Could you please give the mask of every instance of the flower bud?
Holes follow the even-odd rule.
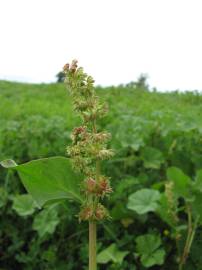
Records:
[[[81,112],[86,110],[88,107],[88,103],[84,101],[78,100],[77,99],[74,103],[74,107],[77,111],[81,111]]]
[[[98,158],[103,159],[101,160],[107,159],[113,156],[114,154],[114,152],[110,149],[103,149],[101,150],[100,150],[98,154]]]
[[[97,133],[93,135],[93,139],[95,142],[99,142],[103,143],[109,140],[111,137],[110,133],[104,132],[99,132],[101,133]]]
[[[97,192],[96,192],[98,196],[104,197],[107,194],[111,193],[113,191],[107,178],[103,177],[101,178],[100,178],[98,183]]]
[[[93,210],[92,206],[86,206],[82,209],[81,210],[79,214],[79,220],[81,223],[82,219],[84,221],[91,219],[93,216]]]
[[[111,193],[112,192],[112,188],[110,187],[109,182],[107,179],[104,178],[100,180],[99,183],[99,187],[101,191],[102,189],[102,192],[107,193]]]
[[[95,218],[98,220],[102,220],[108,216],[108,213],[106,209],[102,204],[98,204],[98,205],[95,211]]]
[[[69,71],[69,64],[68,63],[64,65],[63,70],[65,72]]]
[[[72,70],[73,74],[76,70],[78,66],[78,64],[77,66],[78,61],[74,59],[71,64],[70,69],[71,72]]]
[[[86,127],[85,126],[82,126],[74,128],[73,132],[73,136],[74,134],[75,136],[80,134],[84,132],[86,132]]]
[[[86,188],[87,192],[92,193],[94,193],[96,190],[96,183],[95,179],[91,178],[87,178],[89,179],[86,179],[85,184],[86,184]]]

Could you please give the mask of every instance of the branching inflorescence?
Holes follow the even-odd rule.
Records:
[[[94,86],[94,81],[92,77],[83,72],[83,68],[77,66],[77,60],[73,60],[71,65],[67,64],[64,66],[65,82],[72,97],[74,109],[80,116],[82,120],[82,125],[73,129],[71,136],[72,141],[72,145],[67,148],[67,152],[72,161],[73,167],[75,170],[81,173],[85,176],[81,189],[85,199],[79,214],[79,221],[93,221],[102,220],[109,217],[108,211],[107,210],[102,203],[103,198],[112,192],[112,187],[111,189],[109,178],[101,174],[100,165],[100,161],[113,157],[113,152],[111,149],[107,149],[107,144],[111,137],[110,133],[103,131],[99,131],[97,125],[97,121],[106,115],[107,111],[107,106],[99,100],[95,93]]]

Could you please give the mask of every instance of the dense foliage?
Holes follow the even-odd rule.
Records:
[[[194,222],[201,219],[202,161],[202,96],[197,93],[168,93],[148,92],[145,88],[129,85],[125,87],[97,88],[98,93],[103,101],[108,101],[110,108],[110,114],[101,121],[101,127],[112,133],[111,147],[116,150],[116,156],[110,161],[105,161],[103,173],[110,175],[114,192],[110,201],[106,203],[111,211],[112,221],[108,221],[98,228],[99,245],[98,250],[99,269],[122,270],[165,269],[178,269],[178,249],[182,252],[186,241],[188,213],[190,213]],[[75,216],[79,209],[72,203],[55,204],[42,210],[37,209],[30,195],[22,195],[25,191],[15,173],[7,172],[0,167],[0,270],[7,270],[15,269],[32,270],[48,269],[57,270],[86,269],[88,263],[87,248],[87,225],[79,224]],[[62,84],[38,85],[12,83],[1,81],[0,86],[0,160],[11,158],[20,163],[33,159],[58,155],[65,155],[65,146],[70,143],[70,132],[78,121],[72,111],[70,98]],[[184,269],[191,270],[202,270],[202,259],[200,252],[202,245],[202,231],[198,225],[188,260]]]

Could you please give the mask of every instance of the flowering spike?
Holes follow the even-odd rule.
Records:
[[[109,195],[112,191],[109,180],[106,176],[101,175],[100,168],[100,164],[101,160],[109,159],[113,156],[113,152],[111,149],[107,149],[107,142],[110,140],[111,136],[108,132],[98,130],[97,125],[97,121],[105,116],[108,110],[107,105],[101,102],[95,92],[94,85],[94,79],[86,74],[81,67],[78,67],[78,60],[73,60],[71,64],[66,64],[63,69],[65,76],[65,82],[73,100],[74,111],[81,117],[82,125],[73,129],[71,136],[72,141],[72,145],[67,148],[67,152],[72,161],[73,168],[84,174],[84,181],[81,190],[85,196],[85,200],[81,208],[79,215],[79,221],[91,221],[102,220],[109,217],[108,212],[105,207],[101,204],[101,200],[107,195]]]

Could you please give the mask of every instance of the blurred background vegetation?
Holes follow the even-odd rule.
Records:
[[[109,115],[100,123],[101,127],[112,133],[112,140],[109,145],[115,150],[116,154],[113,159],[104,163],[102,168],[105,173],[111,176],[114,192],[111,199],[108,203],[111,211],[112,220],[99,227],[98,234],[99,240],[98,251],[111,247],[112,257],[107,259],[105,264],[99,264],[99,270],[135,270],[152,269],[173,270],[177,269],[175,245],[171,236],[168,225],[154,213],[139,215],[127,208],[128,196],[141,188],[152,188],[161,190],[166,177],[166,169],[170,166],[175,166],[181,169],[188,175],[193,178],[197,170],[202,169],[202,95],[197,92],[184,92],[160,93],[154,89],[150,92],[146,80],[147,76],[143,74],[138,81],[116,87],[97,87],[97,94],[110,105]],[[26,193],[16,174],[0,169],[0,270],[22,270],[60,270],[87,269],[88,258],[87,233],[88,227],[86,223],[79,224],[76,216],[78,209],[72,204],[67,202],[48,209],[32,211],[32,207],[24,209],[20,203],[18,195]],[[70,142],[70,133],[73,127],[79,125],[79,120],[72,111],[71,99],[62,83],[44,84],[28,84],[0,81],[0,160],[10,158],[20,163],[39,158],[58,155],[65,156],[65,148]],[[152,265],[148,267],[137,258],[137,237],[146,234],[156,234],[160,238],[161,246],[166,252],[163,265]],[[202,232],[199,228],[185,270],[202,270]],[[62,82],[64,77],[58,74],[58,82]]]

